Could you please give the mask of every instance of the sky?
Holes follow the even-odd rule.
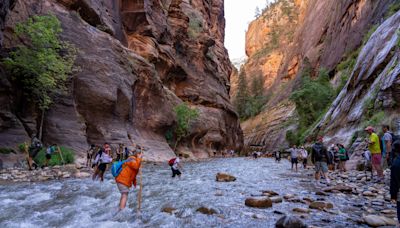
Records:
[[[225,46],[228,50],[230,59],[233,60],[245,57],[245,32],[247,29],[250,22],[255,19],[255,10],[258,6],[260,10],[264,8],[268,0],[225,0],[225,17],[226,21],[225,38]]]

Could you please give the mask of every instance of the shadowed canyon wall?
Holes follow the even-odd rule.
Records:
[[[347,84],[335,100],[327,113],[320,123],[316,123],[311,133],[326,135],[326,141],[332,141],[346,143],[353,133],[363,127],[362,115],[366,113],[366,108],[360,108],[360,104],[366,95],[376,90],[378,83],[381,87],[375,97],[377,105],[373,108],[383,110],[389,119],[396,110],[398,106],[389,105],[389,100],[396,100],[397,89],[395,82],[399,75],[395,70],[391,71],[391,81],[385,78],[390,76],[379,76],[384,68],[397,69],[394,64],[399,48],[387,40],[396,40],[398,25],[395,19],[385,16],[393,4],[399,4],[399,1],[382,1],[360,0],[335,1],[299,0],[279,0],[268,8],[256,19],[250,23],[246,36],[246,51],[248,58],[239,71],[245,74],[248,81],[260,74],[264,76],[265,82],[264,87],[268,100],[260,114],[247,120],[242,123],[246,145],[262,145],[265,150],[275,150],[288,146],[285,138],[287,130],[295,130],[298,126],[298,117],[295,104],[288,98],[299,85],[303,71],[307,68],[313,78],[317,77],[319,70],[324,69],[328,72],[333,86],[337,87],[338,81],[342,74],[337,66],[352,54],[356,52],[357,62],[348,79]],[[233,85],[231,95],[235,97],[238,74],[232,74]],[[371,38],[364,40],[373,27],[377,30]],[[378,107],[379,102],[386,104]],[[375,61],[382,63],[374,65]],[[373,67],[366,73],[368,67]],[[381,48],[387,52],[380,52]]]
[[[196,157],[206,157],[214,151],[241,148],[243,140],[238,118],[229,100],[229,78],[232,70],[227,52],[223,45],[225,24],[223,0],[212,1],[206,0],[163,0],[159,1],[141,0],[100,1],[90,0],[16,0],[5,18],[4,28],[3,52],[18,44],[13,35],[13,29],[16,23],[20,22],[35,14],[54,14],[61,22],[63,30],[61,38],[74,44],[78,49],[77,64],[80,70],[73,73],[68,80],[68,92],[55,95],[54,103],[45,115],[43,138],[45,143],[57,143],[71,147],[81,154],[93,143],[99,144],[105,141],[113,144],[122,143],[130,146],[132,140],[149,148],[145,155],[148,160],[161,161],[169,159],[173,154],[164,136],[175,122],[174,106],[184,101],[198,109],[200,115],[193,125],[189,135],[178,150]],[[35,107],[28,101],[21,99],[21,91],[11,83],[8,75],[2,78],[0,98],[2,102],[0,129],[0,147],[14,147],[19,143],[29,140],[29,136],[38,130],[39,117]]]

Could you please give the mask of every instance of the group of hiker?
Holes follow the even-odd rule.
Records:
[[[298,148],[296,147],[298,146],[294,145],[289,149],[291,161],[291,169],[294,170],[294,167],[296,172],[298,171],[298,166],[299,160],[301,161],[304,169],[306,169],[308,160],[308,153],[306,149],[302,146]],[[275,156],[277,157],[276,154]],[[279,155],[280,157],[280,154]],[[280,158],[279,159],[280,161]]]

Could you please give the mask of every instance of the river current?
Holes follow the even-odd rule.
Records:
[[[244,205],[244,200],[252,195],[260,195],[262,190],[272,190],[277,192],[282,196],[286,194],[296,194],[302,197],[321,198],[334,203],[335,214],[314,210],[302,219],[306,224],[324,227],[361,227],[348,219],[353,214],[358,212],[350,211],[350,206],[360,202],[356,202],[349,197],[341,195],[319,196],[314,195],[316,190],[312,184],[312,170],[301,170],[297,173],[290,172],[290,164],[286,161],[277,164],[273,159],[260,158],[256,160],[245,158],[228,158],[226,159],[215,159],[204,162],[183,163],[184,168],[182,179],[172,179],[170,169],[167,164],[157,165],[146,163],[143,169],[143,180],[142,207],[140,215],[136,214],[137,196],[137,189],[131,191],[129,195],[128,206],[124,211],[113,217],[118,204],[120,195],[114,180],[108,170],[104,183],[94,182],[90,179],[69,179],[37,183],[27,183],[9,184],[0,186],[0,227],[151,227],[274,227],[275,223],[282,215],[276,212],[291,214],[294,207],[308,207],[301,203],[286,202],[274,204],[272,208],[263,209],[251,208]],[[238,178],[235,182],[223,183],[214,181],[217,172],[225,172],[233,175]],[[202,214],[196,211],[201,206],[215,209],[218,214],[210,215]],[[174,214],[170,214],[160,211],[165,207],[173,207],[179,211]]]

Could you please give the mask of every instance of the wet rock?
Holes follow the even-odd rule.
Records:
[[[271,201],[274,203],[281,203],[283,201],[282,197],[276,196],[272,196],[274,197],[270,197]]]
[[[302,213],[309,213],[311,210],[307,208],[293,208],[294,213],[295,212]]]
[[[236,177],[233,176],[225,173],[217,173],[216,177],[216,181],[219,182],[232,182],[236,180]]]
[[[294,216],[287,216],[285,215],[278,220],[275,225],[276,228],[305,228],[307,227],[303,222],[302,220]]]
[[[276,192],[271,190],[264,190],[262,191],[263,195],[270,196],[276,196],[280,195]]]
[[[86,172],[76,172],[75,175],[76,178],[87,178],[91,176],[91,174]]]
[[[353,191],[353,188],[349,186],[343,185],[338,185],[334,186],[328,187],[322,189],[323,192],[332,192],[337,191],[341,192],[350,193]]]
[[[329,209],[333,208],[333,204],[328,202],[322,201],[316,201],[312,202],[309,206],[309,208],[314,209],[322,210],[325,209]]]
[[[297,195],[293,194],[285,194],[284,197],[285,200],[287,200],[291,198],[293,198]]]
[[[259,219],[266,219],[267,217],[263,215],[259,214],[254,214],[253,213],[252,218]]]
[[[273,211],[274,214],[279,214],[281,215],[286,214],[284,212],[276,210]]]
[[[223,196],[223,192],[219,190],[217,192],[216,190],[215,196]]]
[[[199,212],[203,214],[210,215],[216,214],[218,213],[215,209],[211,208],[208,208],[203,206],[203,207],[198,208],[196,211]]]
[[[384,216],[372,215],[367,215],[363,217],[364,221],[364,223],[368,224],[370,226],[376,227],[389,225],[392,226],[396,225],[396,221],[392,219],[388,218]]]
[[[323,191],[318,191],[314,194],[321,196],[328,196],[328,194]]]
[[[271,199],[267,197],[262,197],[264,198],[247,198],[245,201],[245,205],[249,207],[263,208],[267,208],[272,207],[272,203]]]
[[[177,209],[172,207],[165,207],[161,209],[161,212],[163,212],[167,213],[172,214],[177,211]]]
[[[372,197],[376,196],[376,194],[370,191],[364,191],[362,194],[363,196]]]
[[[396,214],[397,213],[396,210],[386,209],[379,212],[382,212],[380,213],[387,214]]]

